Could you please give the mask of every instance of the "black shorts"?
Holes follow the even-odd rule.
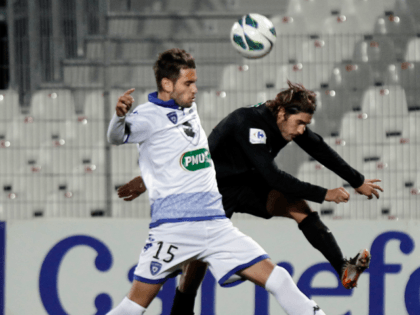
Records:
[[[257,174],[250,174],[250,175],[238,177],[233,177],[226,179],[222,179],[218,180],[218,185],[222,198],[223,206],[227,217],[231,218],[234,212],[243,213],[247,213],[251,215],[267,219],[273,217],[267,211],[266,205],[269,193],[272,189],[265,181],[262,177]]]

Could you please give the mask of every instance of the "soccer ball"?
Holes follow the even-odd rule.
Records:
[[[276,32],[273,24],[269,19],[262,15],[254,13],[246,14],[232,26],[230,38],[233,46],[244,58],[261,58],[268,54],[271,51],[276,40]]]

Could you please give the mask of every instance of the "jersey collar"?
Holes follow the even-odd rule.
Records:
[[[148,100],[153,103],[159,106],[172,109],[178,109],[182,110],[182,107],[175,103],[176,102],[172,99],[171,99],[168,101],[164,101],[158,98],[158,92],[153,92],[148,95]]]

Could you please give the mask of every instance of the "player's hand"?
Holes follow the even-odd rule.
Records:
[[[122,186],[118,188],[118,194],[119,198],[124,198],[125,201],[129,201],[133,200],[138,197],[143,193],[147,190],[146,189],[145,185],[141,176],[139,176]]]
[[[125,93],[119,97],[118,102],[116,106],[116,110],[117,116],[121,117],[125,116],[130,109],[134,101],[134,99],[130,94],[134,92],[136,90],[133,88],[128,90]]]
[[[383,193],[383,189],[378,185],[374,183],[382,181],[378,179],[366,179],[363,184],[359,187],[355,189],[357,193],[362,194],[368,197],[369,200],[373,198],[374,194],[378,200],[379,198],[379,194],[377,190],[379,190]]]
[[[350,195],[343,187],[339,187],[341,188],[329,189],[327,192],[325,199],[325,201],[334,202],[337,204],[344,202],[347,203],[350,197]]]

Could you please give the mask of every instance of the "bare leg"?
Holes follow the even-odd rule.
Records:
[[[158,293],[162,285],[160,284],[150,284],[144,283],[134,280],[130,291],[127,297],[124,298],[122,302],[111,311],[106,314],[109,315],[139,315],[144,313],[149,305]]]
[[[127,297],[132,301],[140,305],[146,309],[156,296],[161,288],[162,284],[149,284],[134,280],[130,291]]]
[[[176,292],[173,305],[171,311],[171,315],[188,315],[193,314],[195,298],[199,287],[205,275],[207,267],[207,264],[200,261],[193,261],[183,266],[183,272],[181,276],[179,285]]]
[[[302,222],[312,211],[306,201],[301,199],[295,199],[287,198],[284,194],[280,192],[275,190],[271,190],[268,196],[267,201],[267,210],[271,215],[292,218],[298,223]]]

